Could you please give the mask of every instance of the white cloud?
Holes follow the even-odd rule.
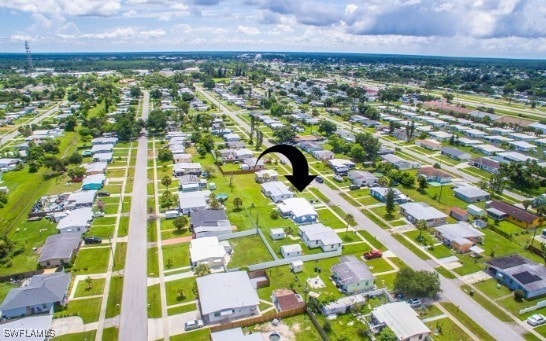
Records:
[[[261,32],[258,28],[247,26],[242,25],[238,25],[237,30],[238,32],[249,35],[257,35],[261,33]]]
[[[119,0],[3,0],[0,4],[0,8],[6,8],[24,12],[37,13],[42,13],[48,15],[87,16],[111,16],[117,13],[120,9],[121,5]]]

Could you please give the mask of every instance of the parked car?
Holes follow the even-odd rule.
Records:
[[[535,314],[527,318],[526,322],[532,326],[537,326],[545,323],[546,322],[546,318],[541,314]]]
[[[90,151],[92,150],[85,150],[82,152],[82,156],[86,157],[87,156],[91,156],[94,154]]]
[[[338,182],[342,182],[343,180],[343,176],[339,174],[337,176],[336,174],[333,178],[334,180]]]
[[[315,181],[317,181],[319,183],[323,183],[324,181],[322,177],[318,176],[315,177]]]
[[[102,197],[110,196],[110,193],[106,191],[99,191],[97,194],[97,196]]]
[[[185,322],[185,331],[188,331],[196,329],[201,328],[205,325],[204,324],[202,320],[193,320]]]
[[[105,215],[104,212],[96,211],[98,212],[94,212],[93,215],[94,218],[99,217],[103,217]]]
[[[102,239],[100,237],[90,236],[91,237],[86,237],[84,238],[85,244],[100,244],[102,243]]]
[[[422,303],[419,299],[415,298],[411,298],[413,299],[410,299],[406,302],[411,306],[409,307],[415,308],[420,307]]]
[[[365,259],[370,260],[368,259],[380,258],[382,257],[382,253],[380,250],[376,249],[373,249],[369,251],[364,253],[363,255]]]
[[[349,187],[350,190],[356,190],[361,188],[360,186],[355,184],[351,184]]]

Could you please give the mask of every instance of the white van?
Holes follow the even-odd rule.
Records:
[[[165,212],[165,215],[166,219],[171,219],[175,218],[179,216],[179,212],[176,210],[169,210]]]

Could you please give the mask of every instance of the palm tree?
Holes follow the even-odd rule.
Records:
[[[378,180],[378,184],[382,187],[390,187],[391,180],[390,178],[386,176],[383,176]]]
[[[351,214],[346,214],[345,218],[346,224],[347,222],[346,229],[346,234],[345,234],[346,236],[349,228],[349,225],[356,225],[356,221],[353,215]]]
[[[419,231],[418,241],[420,242],[423,240],[422,233],[423,230],[427,230],[428,228],[426,221],[422,219],[421,219],[417,221],[415,225],[416,227]]]

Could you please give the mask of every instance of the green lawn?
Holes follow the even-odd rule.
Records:
[[[86,281],[84,280],[80,280],[76,289],[75,296],[76,297],[90,296],[97,295],[102,295],[104,290],[105,280],[104,278],[99,278],[97,279],[92,279],[91,282],[91,287],[89,290],[87,289],[88,285]]]
[[[233,249],[233,253],[231,257],[231,260],[228,265],[231,268],[241,267],[273,260],[273,259],[260,237],[256,234],[251,236],[243,237],[239,238],[229,239],[229,243]]]
[[[162,247],[163,254],[164,268],[167,269],[172,268],[176,268],[190,266],[190,260],[189,251],[190,243],[183,243],[181,244],[175,244]]]
[[[513,319],[497,307],[485,296],[480,294],[480,292],[475,292],[473,296],[469,296],[481,305],[495,316],[502,321],[507,322],[513,321],[511,320]],[[467,292],[471,291],[469,285],[462,285],[461,288]]]
[[[471,340],[470,336],[467,334],[450,319],[448,318],[444,318],[434,321],[425,323],[429,328],[432,332],[432,336],[434,340],[443,341],[450,341],[455,339],[460,340]]]
[[[204,329],[200,329],[174,336],[171,336],[170,339],[172,341],[210,341],[210,333],[211,335],[210,329],[206,328],[202,328]]]
[[[419,248],[413,244],[408,241],[405,237],[399,234],[393,234],[393,237],[397,240],[407,248],[409,249],[420,258],[424,260],[430,259],[430,257],[426,254]]]
[[[472,333],[476,335],[480,340],[489,341],[494,341],[495,339],[488,334],[482,327],[475,322],[463,312],[458,309],[454,303],[448,302],[441,302],[440,304],[447,310],[464,325],[472,331]]]
[[[365,262],[372,272],[373,273],[379,273],[394,270],[392,267],[385,259],[381,258],[378,258],[374,259],[366,260]]]
[[[492,278],[475,284],[473,285],[486,294],[486,296],[492,299],[497,299],[504,296],[511,294],[511,291],[505,286],[498,283],[495,279]]]
[[[318,219],[321,223],[334,229],[343,228],[347,227],[345,226],[347,225],[338,218],[328,209],[321,209],[317,211],[318,215]]]
[[[172,281],[166,282],[167,305],[172,305],[180,303],[188,302],[196,299],[195,295],[193,292],[194,284],[196,281],[194,277]],[[185,298],[183,299],[179,299],[178,294],[178,290],[182,290],[184,294]]]
[[[94,340],[96,335],[96,330],[90,330],[90,331],[79,333],[68,334],[54,337],[53,340],[58,341],[75,341],[90,340]],[[104,339],[107,340],[115,340],[113,339]],[[103,330],[103,336],[105,335]]]
[[[86,248],[80,249],[76,258],[72,271],[77,274],[105,273],[107,267],[109,258],[111,253],[110,248],[107,244],[105,247],[100,247]]]
[[[148,248],[147,253],[147,268],[148,276],[153,277],[158,277],[159,275],[158,254],[157,256],[158,251],[157,247],[151,247],[153,248]]]
[[[357,233],[363,237],[376,248],[383,250],[387,249],[386,248],[376,237],[371,235],[368,231],[364,230],[358,230]]]
[[[103,329],[103,340],[113,341],[117,341],[118,339],[118,335],[119,331],[118,328],[112,327],[110,328]],[[87,340],[91,340],[93,339],[89,339]]]
[[[193,303],[189,303],[191,304],[188,304],[176,307],[170,308],[168,308],[168,315],[170,316],[198,310],[198,308],[197,304]]]
[[[160,318],[161,316],[161,305],[160,292],[160,288],[159,284],[155,284],[157,285],[148,286],[147,289],[147,300],[149,308],[148,309],[148,318]]]
[[[59,317],[72,316],[76,315],[81,317],[84,323],[85,324],[98,321],[102,298],[90,298],[89,299],[75,300],[71,301],[63,307],[59,306],[56,306],[55,309],[54,317]]]
[[[114,264],[113,270],[116,271],[123,269],[125,265],[126,253],[127,247],[127,243],[123,242],[118,242],[116,245]]]
[[[115,316],[119,314],[120,310],[117,308],[119,304],[121,308],[121,303],[123,288],[123,276],[112,276],[111,278],[109,294],[107,302],[106,318],[110,318]]]
[[[0,301],[3,301],[5,297],[6,297],[10,290],[16,288],[20,286],[17,284],[12,284],[9,282],[0,282]]]
[[[306,313],[282,319],[282,324],[287,325],[292,333],[294,333],[294,337],[292,340],[298,341],[321,340],[320,335],[314,326],[310,318]],[[269,322],[262,324],[254,325],[243,329],[246,331],[259,332],[262,326],[270,326]]]
[[[129,223],[129,217],[121,217],[120,220],[118,228],[118,237],[122,237],[127,236]]]

